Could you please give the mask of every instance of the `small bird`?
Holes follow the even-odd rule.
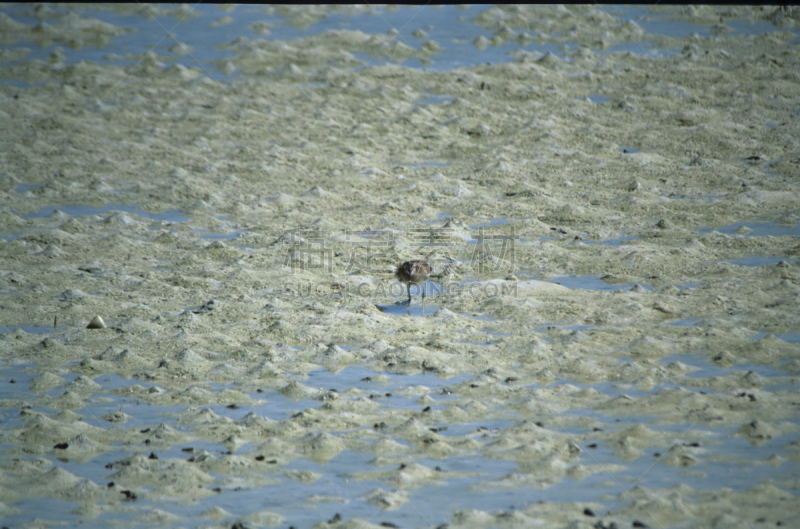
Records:
[[[422,285],[422,311],[424,316],[424,311],[425,289],[424,284],[432,272],[432,268],[430,264],[423,260],[413,260],[402,263],[396,267],[395,275],[399,281],[406,284],[409,298],[407,303],[410,307],[412,300],[411,291],[410,289],[411,285]]]

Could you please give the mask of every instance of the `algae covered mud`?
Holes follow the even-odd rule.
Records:
[[[766,7],[469,6],[415,7],[130,6],[10,5],[0,8],[1,171],[0,176],[0,523],[7,526],[168,527],[772,527],[800,520],[800,396],[800,47],[797,9]],[[433,264],[423,318],[417,290],[409,307],[393,266],[419,257]]]

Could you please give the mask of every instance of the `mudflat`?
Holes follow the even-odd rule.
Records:
[[[662,37],[597,8],[522,6],[473,8],[464,12],[485,30],[474,51],[518,42],[510,61],[446,69],[428,67],[449,44],[426,39],[424,16],[414,20],[415,48],[394,35],[341,28],[287,40],[241,38],[223,45],[233,55],[212,64],[227,80],[150,51],[123,65],[108,61],[65,63],[64,53],[27,61],[25,49],[3,48],[0,91],[0,288],[0,516],[6,524],[47,527],[62,521],[90,526],[331,527],[532,527],[767,527],[798,519],[800,332],[800,57],[796,9],[663,6],[661,16],[712,28],[709,36]],[[43,21],[37,26],[0,14],[5,41],[102,47],[130,30],[90,16],[31,7]],[[395,265],[413,258],[433,263],[427,292],[424,318],[394,276]],[[281,9],[289,23],[338,14],[337,8]],[[773,23],[768,33],[728,35],[742,21]],[[615,52],[618,44],[648,43],[668,53]],[[559,55],[525,49],[530,42],[566,45]],[[179,18],[191,8],[154,6]]]

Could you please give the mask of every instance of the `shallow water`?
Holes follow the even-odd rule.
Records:
[[[744,439],[735,436],[735,429],[707,429],[692,423],[665,425],[652,424],[648,416],[631,416],[621,420],[588,408],[571,411],[576,417],[595,418],[602,423],[617,422],[611,429],[649,423],[652,430],[704,438],[694,451],[713,449],[716,461],[697,463],[689,474],[676,467],[657,463],[664,448],[652,447],[623,470],[599,474],[577,481],[570,479],[541,489],[510,486],[517,471],[517,463],[471,456],[455,456],[415,461],[446,476],[451,473],[464,476],[447,478],[442,484],[420,487],[410,491],[408,504],[378,516],[383,520],[406,525],[434,525],[445,522],[449,516],[441,507],[441,498],[447,498],[448,509],[512,510],[537,501],[559,502],[567,494],[577,502],[596,502],[598,487],[608,499],[616,498],[637,484],[688,485],[697,490],[714,490],[722,485],[737,493],[751,489],[753,482],[770,479],[775,473],[767,464],[754,471],[749,469],[748,461],[792,455],[788,447],[800,439],[799,433],[787,434],[755,448]],[[196,517],[213,505],[242,516],[265,509],[292,513],[291,522],[303,526],[346,512],[349,517],[375,517],[374,508],[360,500],[374,490],[385,486],[380,480],[354,479],[357,475],[395,469],[398,463],[377,463],[370,454],[346,449],[323,463],[300,458],[280,466],[285,472],[310,472],[320,477],[310,484],[293,486],[289,483],[237,490],[223,482],[221,492],[194,506],[171,505],[162,501],[136,500],[138,508],[157,508],[182,516]],[[393,375],[353,366],[334,374],[324,370],[309,371],[304,384],[341,393],[352,389],[389,395],[409,387],[426,387],[437,403],[455,399],[442,390],[469,381],[470,376],[444,380],[432,375]],[[182,432],[185,428],[176,420],[187,410],[181,406],[153,407],[100,391],[91,400],[106,399],[103,403],[91,404],[76,410],[91,426],[110,427],[100,418],[110,411],[123,410],[131,416],[124,427],[141,429],[161,421]],[[319,406],[319,401],[290,401],[278,393],[253,394],[268,403],[232,410],[223,406],[211,406],[212,411],[236,421],[251,412],[274,419],[287,418],[302,410]],[[61,467],[75,475],[99,483],[110,482],[109,466],[127,453],[128,447],[120,445],[85,462],[59,458]],[[612,447],[587,428],[555,427],[553,431],[582,436],[583,457],[588,465],[616,465],[619,461]],[[449,424],[439,431],[445,437],[494,436],[519,421],[511,418]],[[219,458],[230,452],[223,444],[189,440],[169,449],[151,450],[160,459],[187,458],[186,449],[205,450]],[[30,398],[34,395],[21,393],[35,375],[34,365],[23,365],[1,371],[4,382],[13,377],[18,385],[13,392],[0,393],[0,398]],[[662,364],[678,361],[701,368],[689,375],[695,378],[718,376],[743,370],[718,368],[694,355],[676,355],[662,359]],[[617,389],[609,383],[577,385],[595,389],[610,399],[626,394],[639,399],[673,386],[668,385],[645,392]],[[48,504],[48,515],[40,519],[80,520],[70,512],[76,507],[72,502],[59,501]],[[401,409],[414,405],[414,400],[397,394],[379,400],[382,406]],[[104,375],[94,380],[107,390],[124,388],[133,381]],[[786,376],[783,371],[753,365],[748,366],[764,377]],[[34,499],[15,503],[23,512],[44,504]],[[237,449],[234,453],[253,458],[252,444]],[[783,463],[782,472],[798,473],[799,463]],[[27,519],[24,515],[6,516],[6,523],[22,523]],[[308,504],[309,496],[330,497],[328,502]],[[98,526],[113,518],[100,516],[89,526]],[[13,420],[5,423],[8,430],[20,426]],[[32,410],[47,413],[49,409],[35,406]],[[386,378],[375,384],[373,377]],[[76,377],[64,376],[67,383]]]
[[[111,204],[98,208],[87,206],[50,206],[42,208],[34,213],[23,215],[22,218],[42,218],[47,217],[58,211],[70,216],[75,217],[104,214],[109,212],[120,211],[133,214],[143,218],[160,221],[174,223],[186,222],[190,218],[180,214],[179,210],[174,210],[155,213],[144,211],[135,205],[119,205]]]
[[[715,228],[715,230],[721,233],[732,234],[738,234],[749,237],[776,236],[800,236],[800,224],[789,226],[773,222],[745,221],[740,221],[726,226]],[[711,231],[711,228],[701,228],[698,232],[702,233]]]
[[[796,400],[800,371],[798,241],[798,93],[797,11],[753,6],[240,6],[118,5],[109,7],[4,5],[0,109],[3,113],[0,227],[0,516],[5,526],[43,525],[41,520],[107,528],[122,518],[146,526],[404,527],[603,527],[788,524],[797,517],[799,427]],[[426,285],[425,314],[417,287],[411,305],[392,272],[398,261],[427,258],[437,273]],[[104,329],[85,328],[97,314],[107,322]]]
[[[548,281],[572,289],[595,290],[608,291],[630,290],[635,285],[627,284],[608,284],[600,278],[588,276],[583,276],[579,277],[560,277],[551,279]],[[652,286],[645,284],[640,285],[649,290],[653,290]]]

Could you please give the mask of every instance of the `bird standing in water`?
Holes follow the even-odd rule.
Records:
[[[424,284],[431,274],[432,268],[430,264],[423,260],[412,260],[402,263],[396,267],[395,275],[399,281],[406,284],[408,293],[408,306],[410,307],[412,300],[411,291],[410,289],[411,285],[422,285],[422,313],[424,317],[425,288]]]

